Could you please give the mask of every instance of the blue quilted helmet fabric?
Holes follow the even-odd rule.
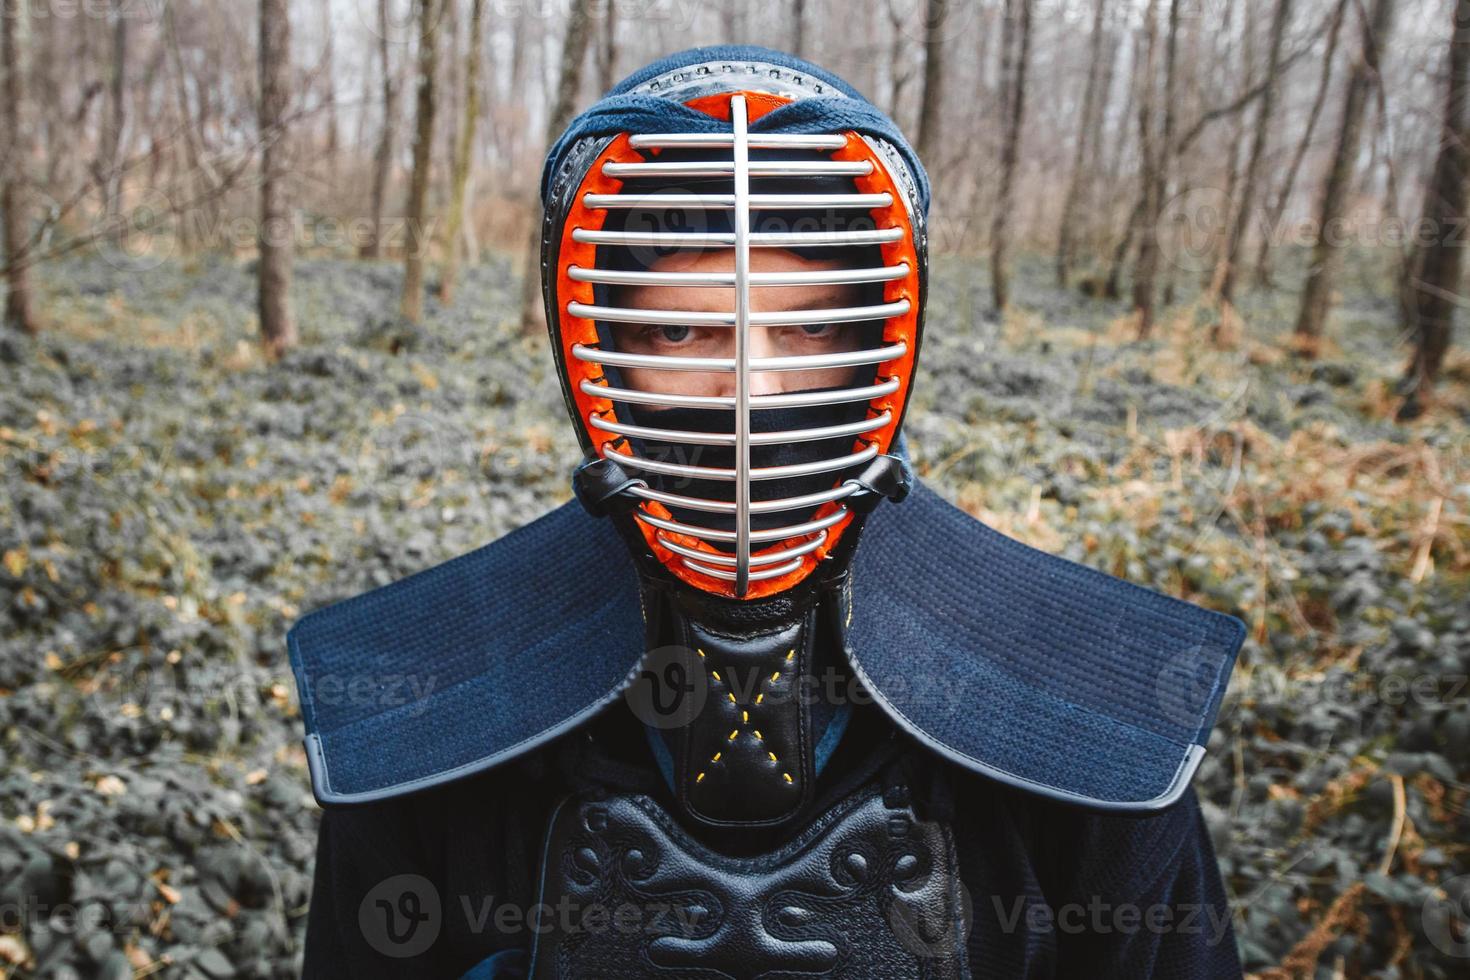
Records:
[[[847,82],[804,59],[773,49],[752,45],[720,45],[692,48],[669,55],[624,78],[607,95],[575,118],[549,151],[541,176],[541,198],[544,205],[553,179],[570,149],[581,139],[619,133],[728,132],[729,124],[665,96],[632,93],[647,81],[680,68],[715,63],[776,65],[808,76],[835,90],[833,95],[814,95],[778,108],[751,122],[750,132],[798,134],[832,133],[850,130],[886,140],[900,153],[914,179],[923,212],[927,217],[931,189],[923,165],[895,122]]]

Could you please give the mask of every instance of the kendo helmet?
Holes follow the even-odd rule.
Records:
[[[573,480],[578,495],[593,513],[610,514],[644,558],[694,589],[741,600],[772,596],[800,585],[826,560],[849,554],[865,513],[885,497],[901,500],[909,481],[900,431],[911,393],[922,333],[927,265],[928,177],[896,126],[847,83],[799,59],[763,47],[692,48],[636,72],[574,121],[549,154],[543,177],[542,281],[549,333],[564,398],[586,459]],[[729,330],[731,357],[693,357],[619,349],[619,331],[633,323],[666,330]],[[754,357],[750,352],[753,331],[838,324],[849,333],[843,349],[811,355]],[[832,286],[854,300],[818,309],[752,309],[753,295],[800,286]],[[716,289],[729,295],[718,309],[630,306],[629,294],[646,287]],[[750,379],[767,372],[839,371],[843,384],[753,394]],[[719,376],[720,394],[687,394],[648,381],[674,372]],[[760,253],[780,248],[807,260],[800,268],[772,269]],[[730,258],[714,270],[690,257],[713,252]]]

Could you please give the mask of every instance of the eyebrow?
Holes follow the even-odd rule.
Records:
[[[815,311],[846,308],[861,301],[845,302],[842,293],[825,293],[818,297],[792,305],[781,306],[776,309],[788,311]],[[666,309],[675,308],[692,312],[729,312],[732,304],[694,302],[676,307],[636,307],[623,301],[625,294],[613,293],[614,304],[627,309],[643,309],[647,308]]]

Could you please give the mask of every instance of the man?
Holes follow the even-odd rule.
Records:
[[[306,950],[307,976],[766,977],[1233,977],[1241,974],[1219,872],[1191,785],[1243,634],[1243,623],[1027,547],[961,513],[914,479],[900,432],[923,329],[928,184],[921,165],[893,124],[842,81],[801,60],[759,47],[686,50],[634,74],[575,122],[550,153],[543,180],[545,292],[553,352],[585,460],[572,478],[578,499],[477,552],[304,618],[290,634],[315,792],[325,806]]]

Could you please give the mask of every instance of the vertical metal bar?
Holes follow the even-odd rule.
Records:
[[[734,205],[734,244],[735,424],[735,449],[736,559],[734,590],[737,598],[744,598],[748,587],[750,564],[750,448],[749,335],[750,303],[749,276],[750,225],[749,150],[746,101],[742,95],[734,95],[731,102],[731,118],[733,133]]]

